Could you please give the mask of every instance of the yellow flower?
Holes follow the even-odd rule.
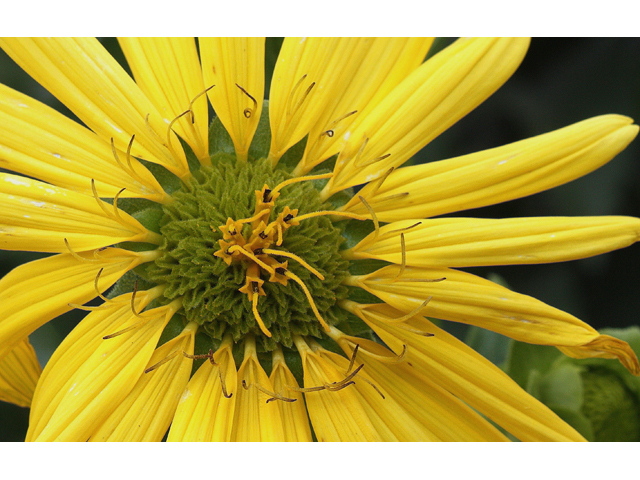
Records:
[[[32,407],[27,441],[161,440],[168,431],[168,441],[347,440],[508,440],[494,423],[521,440],[583,440],[581,436],[487,360],[431,322],[428,317],[480,326],[525,342],[555,346],[571,357],[617,358],[634,374],[640,374],[638,360],[626,343],[599,333],[570,314],[456,268],[478,266],[547,263],[588,257],[630,245],[640,238],[640,219],[625,217],[518,218],[499,220],[436,216],[520,198],[571,181],[605,164],[629,144],[639,131],[629,118],[609,114],[510,145],[428,164],[399,168],[420,149],[487,98],[510,77],[526,54],[528,39],[461,39],[423,63],[431,39],[286,39],[282,46],[265,102],[264,39],[199,39],[199,55],[194,39],[120,39],[135,82],[95,39],[2,39],[0,46],[23,68],[69,108],[88,128],[5,86],[0,86],[0,158],[4,167],[19,174],[0,173],[0,248],[55,253],[17,268],[0,281],[0,399]],[[32,392],[40,371],[27,335],[72,307],[91,311],[54,352]],[[104,302],[99,306],[82,306],[98,295]],[[216,114],[209,128],[207,97]]]

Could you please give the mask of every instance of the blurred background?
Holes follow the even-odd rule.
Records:
[[[557,129],[593,116],[610,113],[624,114],[640,121],[640,39],[560,38],[533,39],[528,53],[519,69],[507,83],[483,104],[435,140],[416,156],[416,162],[427,162],[456,156],[498,146]],[[532,296],[574,315],[597,328],[640,325],[640,244],[594,258],[558,264],[512,267],[476,268],[472,272],[483,276],[498,273],[513,290]],[[460,215],[493,218],[522,216],[585,215],[625,215],[640,216],[640,140],[636,139],[629,147],[611,162],[595,172],[561,187],[516,201],[466,212]],[[0,50],[0,82],[25,93],[75,118],[73,114],[28,76]],[[58,344],[83,316],[82,312],[71,312],[42,327],[30,337],[43,366]],[[0,401],[0,441],[22,441],[26,432],[29,411]],[[0,251],[0,277],[22,263],[45,256],[41,254]],[[281,41],[271,39],[267,45],[267,70],[272,69]],[[104,44],[118,60],[125,62],[115,39],[101,39]],[[441,39],[433,47],[442,48],[452,40]]]

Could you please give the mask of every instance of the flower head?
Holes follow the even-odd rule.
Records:
[[[199,39],[170,39],[120,39],[134,79],[93,39],[2,39],[0,47],[70,109],[88,128],[9,88],[0,85],[0,154],[4,165],[18,174],[0,173],[1,248],[56,253],[17,268],[0,282],[0,380],[33,357],[27,335],[72,307],[90,311],[51,356],[34,390],[28,440],[161,440],[168,431],[168,441],[215,440],[507,440],[500,427],[521,440],[582,440],[581,436],[489,362],[426,317],[477,325],[525,342],[557,346],[566,356],[616,358],[636,376],[640,371],[637,358],[625,342],[601,334],[571,315],[464,271],[464,267],[557,262],[587,257],[630,245],[640,238],[640,219],[624,217],[477,219],[442,215],[519,198],[571,181],[610,161],[639,131],[626,116],[605,115],[514,144],[423,165],[401,167],[421,148],[492,94],[516,70],[528,47],[527,39],[461,39],[424,62],[431,39],[286,39],[282,46],[265,102],[264,39]],[[4,399],[28,405],[30,390],[14,387],[28,377],[32,386],[40,371],[34,366],[0,384]],[[97,295],[104,301],[98,306],[83,306]],[[209,125],[207,98],[216,114]]]

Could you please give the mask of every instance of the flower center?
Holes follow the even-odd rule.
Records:
[[[293,343],[293,335],[309,335],[320,337],[322,330],[340,322],[345,313],[335,304],[347,296],[347,289],[341,283],[348,273],[348,264],[338,252],[343,239],[340,230],[332,224],[312,180],[318,177],[293,178],[283,170],[272,168],[269,161],[238,162],[230,155],[218,153],[212,156],[212,167],[201,167],[181,190],[173,193],[174,202],[163,207],[164,213],[160,230],[163,236],[162,253],[158,259],[147,267],[147,274],[154,282],[166,285],[164,296],[168,301],[182,297],[185,320],[197,322],[210,337],[220,340],[225,333],[231,333],[236,343],[249,333],[255,333],[265,351],[275,350],[277,343],[290,347]]]

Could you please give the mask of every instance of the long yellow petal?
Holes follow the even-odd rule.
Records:
[[[427,61],[401,83],[365,118],[359,119],[347,133],[348,141],[337,160],[334,177],[330,180],[323,192],[325,198],[342,189],[367,182],[381,175],[391,167],[401,165],[425,145],[481,103],[501,86],[514,72],[524,57],[530,39],[460,39]]]
[[[431,337],[425,337],[401,328],[388,320],[401,316],[401,312],[385,304],[359,305],[347,305],[348,309],[362,318],[382,339],[393,351],[400,351],[403,344],[408,344],[407,361],[434,381],[472,407],[523,441],[585,441],[578,433],[565,423],[547,407],[528,394],[502,371],[463,343],[422,317],[415,316],[406,322],[409,327],[435,335]]]
[[[297,38],[289,37],[284,40],[274,71],[269,97],[269,112],[272,138],[269,158],[275,164],[288,149],[307,135],[322,113],[333,108],[339,99],[339,93],[349,84],[373,43],[373,39],[345,38]]]
[[[16,268],[0,280],[0,302],[2,306],[0,313],[0,359],[40,326],[73,308],[69,304],[83,304],[96,297],[95,280],[101,269],[98,287],[101,292],[113,285],[121,276],[141,263],[151,258],[149,254],[137,253],[119,249],[106,249],[97,260],[90,251],[77,254],[83,261],[68,254],[61,254],[27,263]]]
[[[125,152],[133,134],[136,138],[132,150],[133,156],[162,165],[181,177],[189,176],[186,158],[175,134],[166,134],[171,118],[164,118],[135,83],[95,38],[1,38],[0,45],[8,55],[37,81],[59,99],[89,127],[108,143],[113,139],[117,148]]]
[[[190,146],[198,158],[208,158],[208,107],[205,95],[197,96],[205,91],[196,45],[194,38],[176,37],[159,37],[131,38],[127,37],[118,39],[137,84],[158,110],[164,118],[173,119],[187,110],[191,110],[193,114],[183,115],[172,127]],[[190,103],[197,98],[196,102]]]
[[[216,85],[207,93],[215,112],[233,140],[238,160],[246,162],[249,148],[260,119],[264,94],[264,70],[265,38],[204,38],[200,37],[199,42],[202,64],[202,75],[207,86]]]
[[[400,264],[402,260],[401,235],[404,235],[406,250],[406,264],[411,266],[460,267],[495,265],[537,264],[565,261],[589,257],[629,246],[637,241],[640,235],[640,218],[616,216],[594,216],[590,217],[535,217],[500,219],[442,218],[423,220],[408,220],[390,223],[381,228],[377,240],[373,232],[344,255],[349,258],[374,258]]]
[[[133,172],[120,166],[115,159],[111,146],[89,130],[47,106],[6,86],[0,85],[0,123],[4,126],[0,130],[0,167],[48,182],[61,187],[92,196],[91,179],[95,180],[97,191],[102,197],[113,197],[124,187],[121,197],[139,197],[158,202],[166,201],[166,194],[156,180],[138,160],[130,158]],[[122,165],[127,165],[125,152],[118,152]]]
[[[393,265],[361,277],[352,277],[349,281],[350,285],[359,286],[405,314],[418,311],[425,316],[469,324],[496,332],[522,342],[556,346],[565,352],[565,347],[576,353],[569,355],[581,358],[587,356],[609,358],[617,358],[634,374],[640,373],[638,360],[628,344],[604,335],[599,335],[595,329],[573,316],[529,296],[519,294],[492,282],[468,273],[444,268],[433,269],[408,267],[400,274],[400,267]],[[419,310],[427,299],[428,304]],[[581,350],[585,355],[579,356]]]
[[[394,171],[382,182],[371,182],[358,193],[366,199],[380,221],[389,222],[411,218],[425,218],[499,203],[537,193],[568,182],[587,174],[605,164],[626,147],[637,136],[638,128],[630,118],[617,115],[603,115],[558,130],[500,147],[450,159],[417,166],[411,166]],[[353,213],[368,214],[367,208],[355,196],[344,209]]]
[[[0,400],[12,403],[22,407],[29,407],[31,404],[36,385],[40,376],[42,369],[32,346],[27,338],[20,343],[0,360]]]
[[[205,361],[189,382],[180,399],[168,437],[168,441],[197,442],[230,441],[237,396],[237,374],[232,352],[233,342],[230,336],[224,339],[221,346],[214,355],[214,362],[218,365],[214,365],[209,361]]]
[[[344,135],[358,117],[365,116],[397,85],[422,63],[433,42],[433,38],[376,38],[350,82],[335,94],[340,100],[331,107],[320,112],[316,123],[310,131],[303,157],[293,175],[303,175],[323,161],[339,152],[346,141]]]
[[[411,416],[388,394],[384,385],[376,385],[364,370],[354,370],[362,364],[358,361],[349,373],[350,362],[347,358],[326,350],[312,342],[310,347],[306,347],[303,341],[296,339],[296,345],[302,356],[306,388],[331,384],[338,382],[337,388],[310,392],[305,394],[311,419],[317,439],[321,441],[429,441],[438,439]],[[356,372],[352,382],[342,383],[348,374]]]
[[[412,366],[402,355],[406,356],[406,352],[402,352],[399,357],[378,343],[362,338],[345,335],[333,328],[329,334],[340,346],[350,359],[357,344],[358,348],[357,364],[365,364],[364,370],[371,378],[375,384],[384,388],[385,395],[393,398],[414,420],[425,428],[440,441],[507,441],[506,437],[491,424],[463,402],[434,382],[426,375]]]
[[[296,399],[295,402],[276,401],[283,421],[284,435],[285,441],[312,441],[312,437],[307,412],[302,394],[287,387],[298,388],[298,384],[294,376],[287,366],[281,349],[273,351],[272,371],[270,379],[276,392],[288,398]]]
[[[174,303],[145,312],[145,322],[136,329],[110,339],[103,340],[91,355],[78,369],[73,378],[71,387],[65,391],[62,399],[35,441],[86,441],[127,396],[138,381],[154,351],[162,331],[179,305]],[[127,319],[124,328],[142,321],[132,313],[130,305],[125,305],[119,308],[121,315]],[[50,381],[56,382],[52,376]]]
[[[148,363],[145,372],[129,394],[97,430],[91,436],[90,441],[135,442],[158,442],[162,440],[172,421],[175,410],[189,380],[193,363],[192,359],[184,356],[182,352],[193,356],[194,338],[198,325],[192,321],[185,328],[181,334],[156,349]],[[153,370],[148,370],[167,359],[170,359]]]
[[[270,397],[261,391],[257,386],[270,392],[274,392],[271,382],[258,360],[254,338],[250,337],[245,340],[245,358],[237,374],[238,385],[236,390],[238,395],[233,422],[231,441],[247,442],[268,441],[284,441],[284,430],[279,408],[274,401],[267,402]]]
[[[67,252],[66,239],[74,250],[90,250],[126,241],[158,242],[158,235],[150,232],[130,215],[104,202],[98,203],[96,198],[23,177],[0,172],[0,209],[3,213],[0,225],[0,248],[7,250],[15,250],[49,252]]]
[[[130,319],[126,307],[131,305],[132,292],[114,298],[113,302],[109,308],[94,311],[85,317],[65,338],[55,351],[47,363],[36,388],[31,409],[29,427],[26,440],[31,441],[38,436],[49,421],[65,395],[71,387],[78,370],[104,342],[103,337],[120,331]],[[134,307],[137,312],[141,312],[148,304],[162,293],[163,287],[156,287],[148,291],[139,291],[134,298]]]

